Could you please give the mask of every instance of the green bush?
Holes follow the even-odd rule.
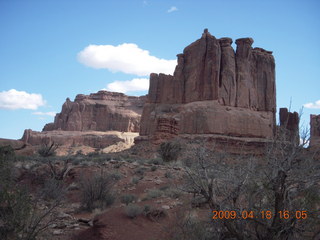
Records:
[[[170,161],[177,160],[178,157],[180,152],[181,152],[181,146],[178,142],[174,141],[167,141],[169,142],[165,142],[161,143],[159,150],[159,153],[162,159],[166,162]]]
[[[133,219],[134,218],[141,214],[142,214],[143,210],[141,207],[135,204],[128,204],[130,205],[126,206],[125,210],[126,214],[128,217]]]
[[[126,204],[127,205],[130,203],[134,202],[137,198],[135,195],[129,194],[125,194],[127,195],[122,195],[121,198],[121,202]]]

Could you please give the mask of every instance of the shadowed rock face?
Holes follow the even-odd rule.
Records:
[[[100,92],[88,95],[78,94],[73,102],[68,98],[62,107],[62,111],[55,116],[54,123],[46,124],[42,131],[62,130],[67,131],[110,131],[135,132],[139,132],[140,126],[140,119],[146,96],[138,97],[127,96],[121,93],[110,92],[106,91],[98,91]]]
[[[310,115],[310,146],[313,147],[315,146],[320,147],[320,115]]]
[[[201,38],[185,48],[182,54],[178,54],[178,63],[173,76],[162,74],[151,74],[148,98],[143,111],[141,122],[140,135],[150,137],[161,134],[174,135],[185,134],[218,134],[235,136],[269,138],[274,135],[276,102],[275,97],[275,65],[272,53],[261,48],[251,48],[253,41],[250,37],[236,40],[237,47],[236,51],[231,47],[232,39],[228,38],[217,39],[205,30]]]

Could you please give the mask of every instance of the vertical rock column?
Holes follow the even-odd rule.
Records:
[[[219,86],[219,98],[220,102],[224,105],[231,106],[235,106],[236,102],[236,70],[235,57],[235,53],[231,45],[232,43],[232,39],[230,38],[221,38],[219,41],[221,49],[221,56]]]
[[[251,64],[252,54],[252,49],[251,45],[253,44],[253,38],[242,38],[236,40],[237,47],[236,52],[236,63],[237,95],[236,106],[239,107],[257,109],[257,97],[256,88],[252,74]]]
[[[287,108],[280,108],[279,116],[280,120],[280,127],[285,131],[284,133],[287,141],[289,141],[295,143],[297,146],[299,143],[299,139],[300,141],[299,134],[299,116],[297,112],[289,112]]]
[[[316,146],[320,147],[320,115],[310,115],[310,146],[312,147]]]
[[[257,94],[257,110],[262,111],[267,111],[276,112],[276,102],[275,95],[276,97],[275,80],[275,64],[273,56],[271,51],[267,51],[261,48],[254,48],[252,52],[252,64],[251,69],[252,67],[253,78],[255,79],[255,83]]]
[[[217,100],[218,98],[220,67],[220,59],[221,57],[219,41],[206,30],[205,30],[201,38],[184,49],[183,57],[184,63],[184,69],[183,69],[185,81],[185,102],[187,103],[196,101],[209,100]]]

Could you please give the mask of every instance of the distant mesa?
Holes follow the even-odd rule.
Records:
[[[47,143],[52,142],[68,148],[72,148],[81,146],[85,146],[96,149],[103,149],[108,148],[108,151],[121,151],[133,145],[134,141],[134,137],[138,136],[140,128],[140,120],[146,96],[137,97],[133,96],[128,96],[122,93],[104,91],[100,91],[89,95],[78,94],[73,102],[67,97],[60,113],[56,114],[54,122],[45,125],[42,132],[33,131],[29,129],[25,130],[22,139],[23,142],[32,146],[40,146]]]
[[[56,115],[53,123],[46,124],[42,131],[62,130],[67,131],[110,131],[133,132],[139,132],[140,128],[140,119],[143,107],[146,97],[144,96],[139,97],[129,96],[122,93],[105,91],[101,91],[88,95],[78,94],[73,103],[68,97],[63,105],[61,112]]]

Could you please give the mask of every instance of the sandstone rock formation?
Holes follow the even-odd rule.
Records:
[[[320,115],[310,115],[310,147],[316,147],[314,146],[320,147]]]
[[[287,108],[280,108],[279,114],[280,124],[280,128],[286,132],[284,132],[286,139],[287,140],[293,142],[298,145],[300,140],[299,135],[299,114],[296,112],[289,112]]]
[[[130,96],[120,93],[104,91],[100,91],[89,95],[78,94],[73,103],[68,97],[63,105],[61,113],[58,113],[55,117],[54,123],[46,124],[42,131],[62,130],[67,131],[110,131],[133,132],[139,132],[140,126],[140,119],[144,103],[146,98],[145,96],[139,97]]]
[[[272,138],[275,131],[275,113],[276,109],[275,90],[275,65],[272,53],[261,48],[251,48],[253,41],[250,37],[236,40],[237,48],[235,53],[231,45],[233,41],[229,38],[217,39],[205,30],[201,38],[185,48],[182,54],[178,54],[178,63],[173,76],[162,74],[151,74],[148,98],[143,110],[141,119],[140,140],[148,138],[168,138],[183,134],[215,134],[240,137]]]

